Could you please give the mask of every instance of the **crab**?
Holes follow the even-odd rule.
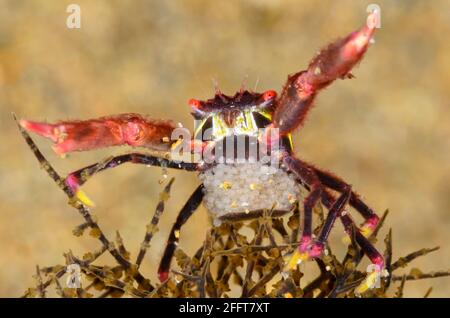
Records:
[[[88,120],[64,121],[53,123],[38,122],[22,119],[19,123],[26,130],[50,139],[54,142],[53,150],[61,155],[75,151],[86,151],[110,146],[127,145],[134,147],[145,147],[157,153],[134,152],[112,157],[70,173],[64,180],[80,201],[87,205],[93,205],[80,188],[88,179],[99,172],[114,168],[125,163],[139,164],[197,172],[201,182],[182,208],[171,230],[158,270],[159,280],[164,281],[168,279],[172,258],[179,240],[180,230],[203,201],[216,227],[222,222],[240,221],[262,217],[270,209],[270,217],[278,217],[298,209],[301,201],[303,206],[302,232],[297,249],[286,263],[287,269],[297,266],[301,262],[320,257],[325,251],[328,237],[337,219],[341,221],[347,234],[351,235],[377,269],[376,276],[384,269],[384,259],[367,238],[379,223],[379,217],[344,180],[295,156],[292,141],[292,133],[303,124],[318,93],[337,79],[352,78],[351,70],[363,57],[370,43],[377,24],[377,11],[368,15],[366,24],[358,30],[330,44],[319,52],[305,70],[289,76],[279,96],[274,90],[258,93],[243,88],[232,96],[225,95],[217,88],[214,97],[205,101],[190,99],[188,103],[197,124],[193,138],[179,133],[177,125],[170,120],[157,120],[138,114],[128,113]],[[313,209],[320,202],[329,211],[317,237],[312,234],[312,219]],[[366,220],[358,228],[346,209],[349,204]],[[369,275],[360,290],[370,288],[377,277]],[[191,156],[174,159],[169,153],[176,153],[180,148]],[[307,194],[300,198],[300,188],[307,189]],[[192,161],[192,154],[201,156]]]

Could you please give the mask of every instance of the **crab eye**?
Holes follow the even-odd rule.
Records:
[[[264,92],[262,98],[263,96],[263,100],[266,101],[273,99],[277,96],[277,93],[274,91],[273,90],[269,90],[269,91]]]
[[[193,108],[200,108],[201,104],[199,100],[195,99],[190,99],[188,102],[189,106]]]

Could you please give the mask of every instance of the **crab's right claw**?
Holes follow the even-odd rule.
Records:
[[[56,153],[61,154],[76,151],[84,151],[102,148],[110,146],[127,145],[135,147],[146,147],[158,150],[168,151],[172,143],[171,135],[176,126],[172,121],[162,120],[153,120],[137,114],[129,113],[81,121],[76,120],[72,121],[64,121],[52,124],[48,123],[36,122],[22,119],[19,123],[25,129],[50,139],[54,142],[53,149]]]

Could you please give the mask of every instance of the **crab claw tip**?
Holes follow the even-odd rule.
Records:
[[[25,129],[25,130],[33,132],[38,134],[44,137],[49,138],[53,141],[56,141],[57,138],[54,133],[54,125],[45,123],[41,123],[30,121],[23,119],[19,120],[19,125]]]
[[[24,119],[20,119],[19,121],[19,125],[23,128],[27,130],[28,130],[31,123],[30,121]]]

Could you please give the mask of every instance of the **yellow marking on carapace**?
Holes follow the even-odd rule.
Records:
[[[244,110],[236,116],[233,127],[228,126],[223,118],[221,113],[215,113],[204,119],[201,122],[195,130],[194,134],[195,138],[201,138],[200,134],[202,129],[209,118],[212,118],[212,139],[220,139],[232,134],[239,135],[248,135],[257,136],[259,129],[264,128],[257,126],[253,113],[257,112],[270,121],[272,121],[272,117],[271,113],[264,111]],[[293,145],[292,134],[288,133],[286,136],[288,139],[290,147],[293,149]]]

